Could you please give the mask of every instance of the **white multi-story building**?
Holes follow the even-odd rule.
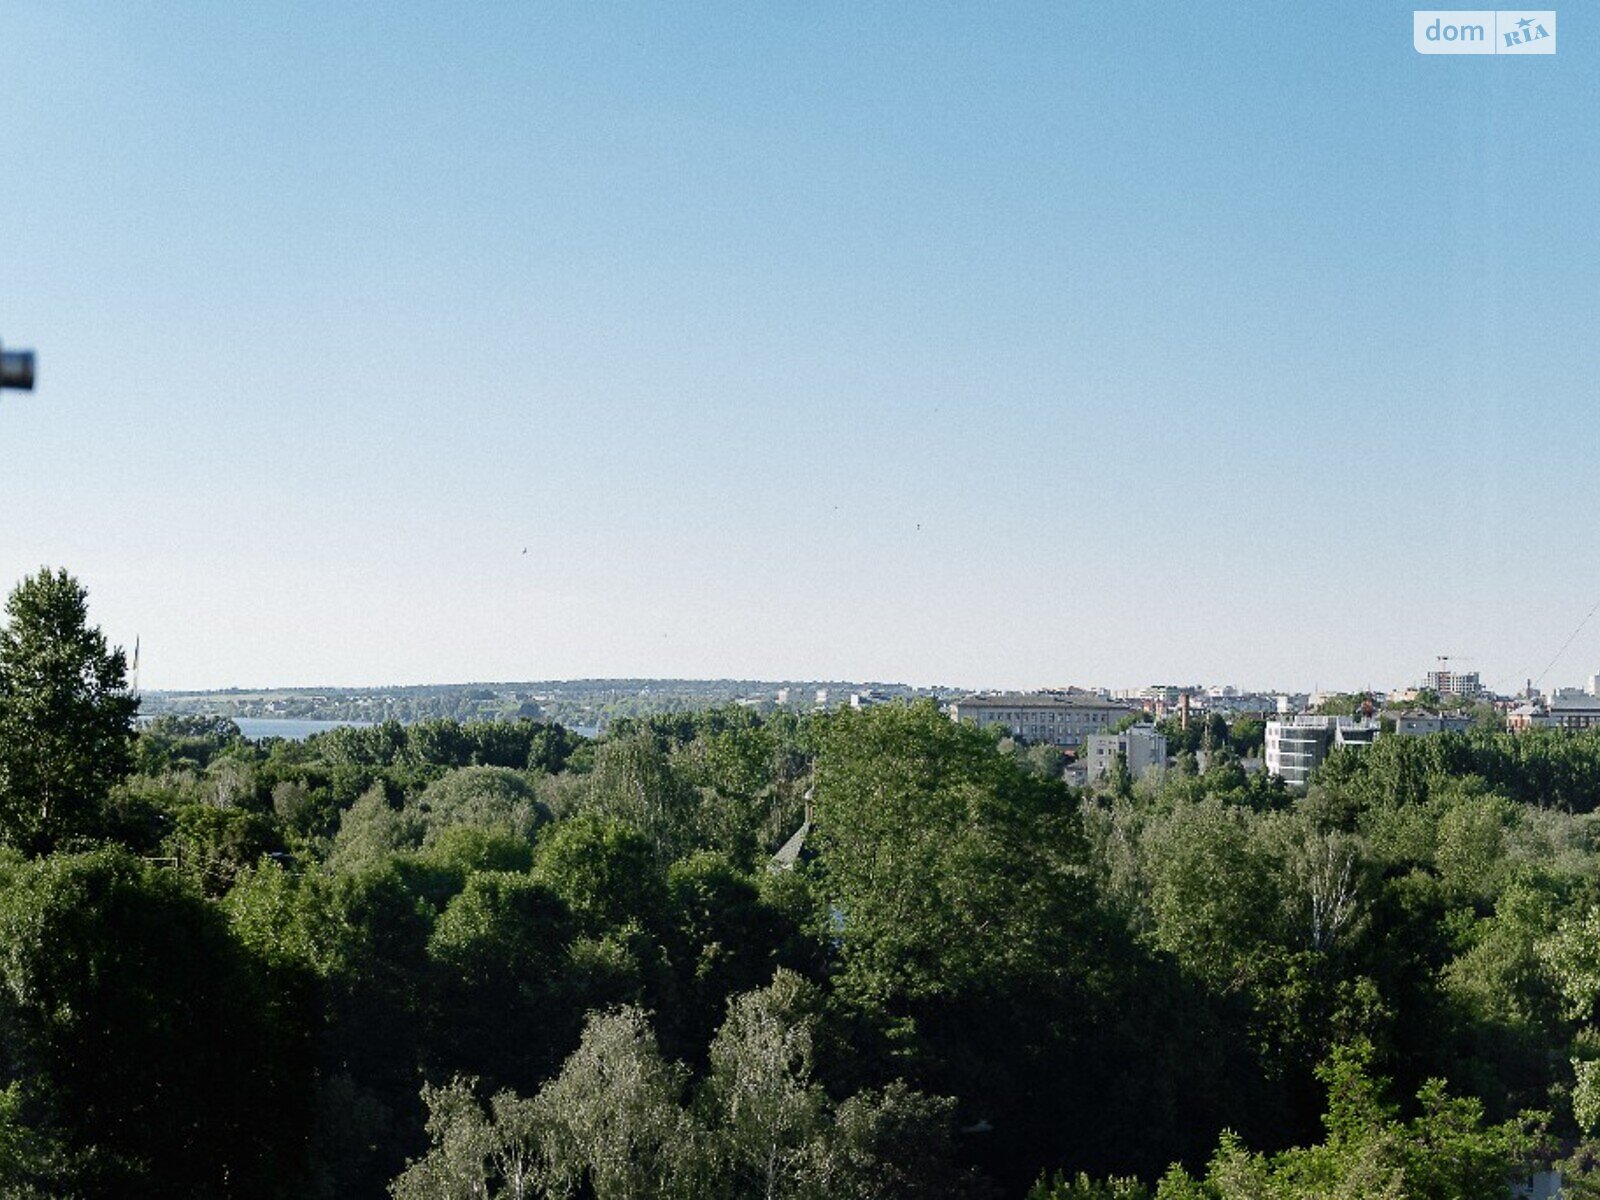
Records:
[[[1149,770],[1165,767],[1167,762],[1167,739],[1150,725],[1135,725],[1120,733],[1091,735],[1087,738],[1083,759],[1086,782],[1093,782],[1109,774],[1119,754],[1125,755],[1130,774],[1135,779],[1142,778]]]
[[[1176,706],[1179,702],[1181,696],[1187,693],[1193,695],[1200,694],[1202,690],[1197,687],[1189,687],[1174,685],[1150,685],[1140,690],[1137,698],[1153,702],[1159,705]]]
[[[953,721],[971,721],[981,727],[1003,725],[1012,736],[1036,743],[1047,743],[1069,748],[1079,747],[1091,734],[1104,733],[1135,710],[1129,705],[1107,700],[1090,692],[1050,692],[972,696],[951,703],[949,711]]]
[[[1380,723],[1341,716],[1304,715],[1267,722],[1265,738],[1265,760],[1268,773],[1279,777],[1290,787],[1304,790],[1333,745],[1368,745],[1379,736]]]

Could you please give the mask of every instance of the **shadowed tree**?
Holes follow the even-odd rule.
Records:
[[[265,1198],[296,1178],[299,1166],[284,1074],[287,1044],[264,1001],[259,974],[230,935],[221,912],[185,888],[173,873],[151,869],[120,849],[104,848],[82,855],[57,854],[0,868],[0,1060],[53,1115],[64,1144],[87,1155],[73,1184],[58,1180],[50,1195]]]

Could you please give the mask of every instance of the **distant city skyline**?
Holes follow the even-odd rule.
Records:
[[[1307,696],[1370,693],[1384,698],[1431,688],[1426,678],[1392,684],[1371,684],[1344,689],[1266,683],[1250,686],[1214,681],[1158,679],[1139,684],[1117,685],[1081,680],[1009,685],[840,676],[784,677],[685,677],[601,676],[530,679],[443,679],[403,682],[277,684],[250,682],[203,687],[140,688],[152,694],[181,695],[226,692],[266,695],[281,692],[375,692],[433,688],[516,687],[535,685],[693,683],[747,683],[759,688],[786,690],[795,687],[826,687],[842,689],[829,702],[849,702],[851,688],[906,688],[921,692],[1025,695],[1077,691],[1128,699],[1162,688],[1226,699],[1256,696]],[[1576,681],[1565,679],[1547,680],[1534,689],[1541,694],[1572,692],[1600,694],[1599,671]],[[1532,681],[1525,679],[1523,684],[1511,689],[1483,688],[1481,695],[1516,699]],[[777,698],[777,703],[808,704],[812,698],[809,693]],[[748,698],[760,698],[754,690]]]
[[[1383,6],[1314,21],[1292,5],[985,5],[633,6],[401,3],[375,7],[17,2],[0,12],[0,113],[10,170],[0,194],[0,341],[38,351],[38,390],[0,398],[0,587],[47,564],[72,570],[111,640],[140,650],[146,689],[615,677],[878,679],[962,687],[1137,686],[1168,679],[1333,690],[1414,683],[1439,654],[1457,655],[1499,692],[1540,675],[1600,597],[1593,539],[1600,193],[1596,16],[1563,10],[1561,52],[1546,57],[1418,55],[1410,10]],[[1578,683],[1600,669],[1600,622],[1586,624],[1543,682]]]

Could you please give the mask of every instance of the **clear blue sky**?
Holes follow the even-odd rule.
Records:
[[[74,571],[113,640],[142,639],[144,686],[346,684],[619,675],[830,677],[999,686],[1207,681],[1299,687],[1405,683],[1446,652],[1507,687],[1540,670],[1600,595],[1597,383],[1600,379],[1600,48],[1593,6],[1562,9],[1556,57],[1419,57],[1407,6],[1115,4],[95,3],[12,1],[0,15],[0,339],[39,351],[40,390],[0,400],[0,584],[47,563]],[[1572,683],[1600,668],[1600,616],[1546,680]]]

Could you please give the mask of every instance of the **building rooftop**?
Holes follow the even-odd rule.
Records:
[[[1600,697],[1583,693],[1575,695],[1557,695],[1548,699],[1547,704],[1549,711],[1554,712],[1563,710],[1568,711],[1581,710],[1586,711],[1600,709]]]
[[[1027,707],[1106,707],[1127,708],[1126,702],[1108,700],[1092,693],[1037,692],[1033,693],[1011,693],[988,695],[974,695],[960,698],[954,702],[963,707],[993,707],[1004,708]]]
[[[805,849],[806,842],[812,827],[811,821],[807,819],[799,826],[795,832],[772,856],[769,862],[769,870],[776,871],[793,869],[799,862]]]

